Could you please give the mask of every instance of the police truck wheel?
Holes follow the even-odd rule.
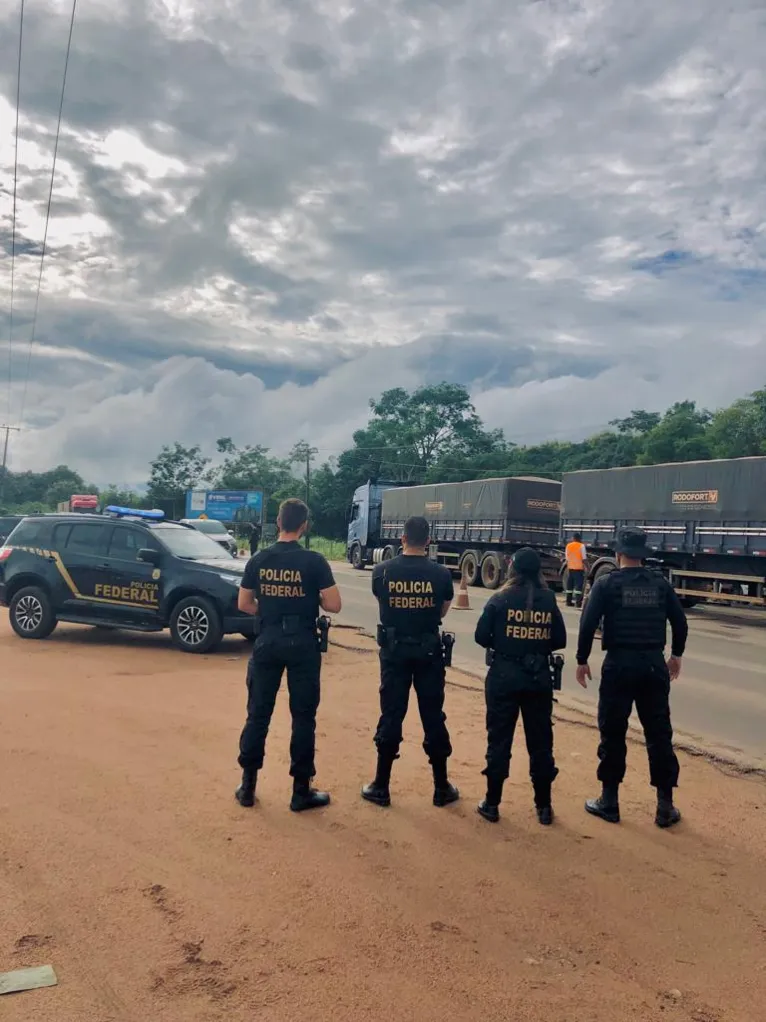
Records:
[[[191,596],[180,601],[173,610],[170,621],[170,629],[173,642],[184,652],[202,654],[210,651],[220,644],[223,634],[223,628],[219,612],[211,601],[201,596]]]
[[[351,554],[351,561],[352,567],[356,570],[363,570],[365,566],[361,548],[357,543],[352,547]]]
[[[9,608],[9,617],[12,628],[19,637],[27,639],[44,639],[50,636],[56,627],[57,621],[49,597],[43,589],[36,587],[27,587],[20,590],[12,597]]]
[[[485,556],[481,564],[481,580],[484,587],[490,590],[494,590],[498,588],[502,580],[502,565],[498,553],[492,552]]]
[[[465,576],[467,585],[471,586],[476,585],[479,577],[479,566],[477,556],[471,551],[467,551],[460,562],[460,568],[461,574]]]

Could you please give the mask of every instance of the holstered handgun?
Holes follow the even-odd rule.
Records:
[[[441,632],[441,644],[443,652],[443,662],[445,667],[450,667],[452,664],[452,655],[455,642],[455,637],[454,633],[448,632]]]
[[[386,627],[380,622],[377,626],[376,639],[378,645],[381,649],[393,652],[396,640],[395,628]]]
[[[555,691],[560,691],[562,687],[562,678],[565,661],[564,657],[560,654],[552,654],[549,658],[549,666],[551,674],[553,689]]]
[[[494,662],[495,658],[495,650],[491,648],[485,648],[485,665],[490,668]]]
[[[317,634],[317,647],[320,653],[327,653],[329,644],[329,634],[330,620],[326,615],[322,615],[317,618],[316,624]]]
[[[259,637],[262,631],[263,623],[261,618],[258,614],[253,619],[253,636],[256,640]]]

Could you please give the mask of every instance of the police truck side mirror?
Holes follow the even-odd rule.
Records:
[[[159,550],[148,548],[140,548],[137,554],[137,560],[143,562],[157,566],[161,560],[161,554]]]

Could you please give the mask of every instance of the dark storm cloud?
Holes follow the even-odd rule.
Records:
[[[277,409],[299,436],[318,431],[329,448],[344,442],[380,388],[446,378],[469,384],[492,424],[517,427],[515,408],[544,429],[579,421],[556,389],[564,386],[584,404],[634,401],[627,380],[656,377],[647,401],[673,399],[682,384],[713,404],[749,387],[765,325],[766,208],[761,178],[766,129],[762,23],[746,0],[669,5],[659,0],[632,7],[616,0],[510,4],[505,0],[402,0],[390,3],[308,0],[179,4],[172,15],[150,0],[89,0],[77,12],[39,327],[41,350],[31,365],[40,417],[60,407],[60,432],[75,453],[100,413],[113,422],[143,406],[149,432],[200,434],[198,402],[213,401],[222,425],[232,405],[247,407],[254,428],[266,436]],[[68,16],[59,0],[27,4],[19,197],[17,322],[28,325],[34,294]],[[18,6],[0,0],[0,201],[9,200]],[[62,406],[52,392],[51,351],[61,350],[73,396]],[[723,347],[733,353],[715,379],[695,374],[700,354]],[[118,427],[98,440],[132,457],[130,440]],[[0,252],[8,251],[9,211],[0,208]],[[669,265],[668,252],[686,253],[683,266]]]

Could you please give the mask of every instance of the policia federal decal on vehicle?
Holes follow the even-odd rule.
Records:
[[[102,514],[61,514],[31,516],[21,520],[0,550],[0,602],[8,606],[11,625],[21,638],[40,639],[50,636],[59,621],[144,631],[170,629],[174,642],[186,652],[210,652],[227,632],[252,636],[252,619],[237,610],[236,599],[243,568],[217,543],[190,526],[165,520],[162,512],[110,507]]]

